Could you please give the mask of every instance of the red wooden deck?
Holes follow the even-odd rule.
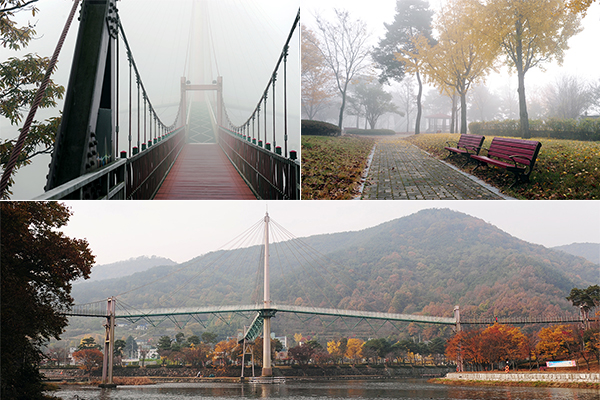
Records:
[[[186,144],[156,195],[155,200],[207,200],[211,199],[238,200],[257,199],[227,157],[220,148],[218,144]]]

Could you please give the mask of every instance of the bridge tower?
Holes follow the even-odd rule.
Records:
[[[113,364],[114,342],[115,316],[116,302],[114,297],[112,297],[107,299],[107,319],[104,325],[105,327],[104,352],[102,376],[102,383],[98,386],[105,388],[113,388],[117,386],[113,382]]]
[[[272,376],[271,357],[271,328],[270,319],[274,314],[271,308],[270,289],[269,264],[269,223],[270,219],[267,211],[264,220],[265,224],[264,239],[264,303],[262,312],[262,316],[264,321],[263,326],[263,361],[262,376],[268,377]]]
[[[45,189],[47,191],[85,174],[94,171],[117,158],[115,146],[117,130],[116,123],[116,43],[118,32],[118,21],[116,0],[103,0],[97,1],[85,0],[82,5],[80,23],[68,86],[66,91],[62,121],[57,135]]]

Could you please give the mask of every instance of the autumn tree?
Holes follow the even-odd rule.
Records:
[[[327,351],[331,356],[334,362],[338,362],[342,361],[346,351],[348,339],[346,338],[342,338],[337,340],[333,339],[333,340],[327,342]]]
[[[103,362],[103,354],[100,350],[87,348],[77,351],[73,353],[73,358],[75,362],[81,364],[80,368],[84,370],[88,375],[88,379],[90,376],[92,371],[99,369]]]
[[[204,366],[209,359],[212,354],[212,351],[210,345],[203,343],[199,343],[197,344],[191,343],[190,347],[182,349],[183,357],[186,363],[190,364],[195,367]]]
[[[100,350],[101,349],[100,345],[98,345],[93,337],[85,337],[80,340],[80,344],[78,345],[77,350],[92,349],[96,349]]]
[[[320,16],[316,18],[320,42],[312,42],[319,50],[327,66],[333,74],[336,86],[341,96],[341,104],[339,113],[338,126],[343,130],[343,117],[346,104],[349,85],[353,78],[367,66],[365,62],[369,56],[369,50],[367,43],[369,36],[365,23],[360,20],[352,20],[348,12],[343,10],[333,9],[336,17],[335,22],[325,21]]]
[[[1,233],[0,238],[1,295],[1,396],[4,400],[21,398],[36,399],[41,397],[41,377],[37,368],[42,358],[42,347],[52,338],[58,339],[69,321],[64,313],[72,308],[73,300],[71,296],[72,282],[79,278],[88,279],[94,259],[86,240],[70,238],[60,231],[68,222],[72,212],[64,205],[56,202],[0,202]]]
[[[362,356],[362,348],[365,342],[362,339],[355,338],[348,339],[345,355],[346,358],[351,359],[356,363]]]
[[[562,0],[482,0],[481,9],[486,15],[483,35],[489,41],[496,41],[506,56],[506,64],[517,72],[519,107],[520,130],[522,138],[530,138],[529,121],[525,90],[525,74],[531,69],[537,66],[542,68],[544,63],[555,60],[561,65],[564,58],[564,53],[568,48],[568,40],[581,31],[580,24],[580,17],[569,9]]]
[[[42,57],[36,54],[27,54],[21,58],[11,57],[0,63],[0,115],[10,121],[11,125],[17,125],[21,123],[25,112],[31,105],[38,89],[44,77],[50,61],[49,57]],[[19,26],[15,21],[15,14],[22,12],[30,13],[35,17],[38,11],[34,3],[38,0],[0,0],[0,43],[2,47],[17,51],[27,47],[31,40],[35,40],[35,26],[30,23],[24,26]],[[31,159],[38,154],[49,154],[52,150],[56,133],[60,122],[60,117],[53,117],[44,122],[34,121],[31,127],[23,148],[15,166],[15,170],[31,163]],[[40,105],[41,108],[55,107],[64,94],[64,88],[50,80]],[[9,139],[3,136],[0,140],[0,167],[6,167],[17,139]],[[1,195],[8,199],[11,193],[8,189]],[[9,182],[9,188],[14,182],[12,177]]]
[[[498,52],[498,45],[491,40],[486,40],[482,33],[486,27],[485,15],[473,0],[451,0],[441,11],[434,23],[434,29],[440,34],[436,44],[432,46],[426,37],[419,35],[413,40],[414,50],[403,50],[397,54],[399,60],[405,62],[408,68],[412,70],[420,69],[427,76],[429,81],[450,96],[455,92],[460,96],[461,128],[460,133],[467,133],[467,94],[472,85],[482,80],[492,67]]]
[[[302,35],[301,36],[301,48],[302,52],[301,61],[301,98],[302,112],[309,120],[313,120],[320,111],[329,104],[330,100],[335,94],[335,90],[332,73],[326,65],[322,54],[319,49],[320,42],[312,31],[301,24]]]
[[[378,45],[373,51],[372,57],[382,71],[380,78],[381,82],[387,83],[390,79],[400,82],[404,79],[406,72],[406,62],[397,58],[396,53],[407,52],[419,56],[414,46],[414,40],[417,36],[421,36],[432,41],[432,32],[431,28],[432,12],[427,1],[421,0],[397,0],[394,21],[390,24],[384,23],[386,30],[384,38],[380,40]],[[411,69],[418,81],[418,88],[416,100],[417,110],[415,125],[415,135],[420,132],[422,105],[421,101],[423,89],[420,70],[414,58],[412,61],[415,68]]]
[[[576,333],[572,327],[567,325],[558,325],[551,327],[542,329],[539,333],[539,342],[535,348],[543,359],[558,360],[568,357],[577,352],[579,345]]]
[[[494,325],[488,327],[481,332],[479,343],[479,352],[483,361],[487,363],[492,364],[508,360],[519,360],[527,358],[527,347],[526,343],[527,339],[523,333],[517,328],[512,326],[495,323]]]

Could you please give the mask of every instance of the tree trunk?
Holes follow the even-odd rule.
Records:
[[[451,122],[450,133],[455,133],[456,131],[455,127],[456,127],[457,104],[457,100],[456,95],[453,94],[451,98],[452,100],[451,118]]]
[[[421,100],[423,88],[422,87],[422,82],[419,73],[417,69],[416,76],[418,83],[417,105],[417,112],[415,126],[415,134],[419,134],[420,132],[420,128],[422,111]]]
[[[466,99],[466,92],[462,92],[460,96],[461,100],[461,124],[460,133],[462,134],[466,134],[467,132],[467,120],[466,116],[467,112]]]
[[[341,93],[342,95],[342,103],[340,109],[339,116],[338,125],[341,130],[343,130],[343,116],[346,103],[346,90],[345,90]]]
[[[526,100],[525,92],[524,79],[525,72],[523,67],[522,40],[519,34],[517,34],[517,42],[516,51],[517,61],[516,66],[518,77],[518,87],[519,107],[520,125],[521,137],[525,139],[530,138],[529,124]],[[517,19],[516,28],[517,33],[522,32],[521,22]]]

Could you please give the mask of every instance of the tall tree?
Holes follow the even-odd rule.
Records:
[[[386,30],[384,38],[380,40],[379,45],[373,51],[372,57],[382,71],[379,79],[386,84],[390,79],[400,82],[404,78],[406,71],[406,63],[396,57],[396,54],[404,51],[416,54],[414,46],[414,39],[420,35],[432,41],[431,21],[433,13],[429,8],[428,2],[424,0],[397,0],[394,21],[390,24],[384,23]],[[415,135],[420,132],[422,109],[421,100],[423,88],[419,68],[415,68],[414,73],[418,83],[417,104],[417,112],[415,124]],[[414,65],[418,64],[413,60]]]
[[[485,37],[496,40],[504,51],[507,65],[517,71],[518,85],[520,129],[522,138],[529,138],[530,134],[525,89],[525,74],[531,69],[554,59],[562,65],[565,50],[568,49],[568,40],[580,31],[580,17],[569,9],[562,0],[483,0],[482,8],[487,15]]]
[[[570,75],[562,75],[556,79],[554,83],[549,84],[544,92],[544,100],[547,116],[564,119],[574,119],[579,117],[585,113],[600,100],[600,92],[594,86],[583,81],[576,76]]]
[[[354,86],[353,97],[357,104],[361,104],[364,110],[366,119],[372,129],[374,129],[378,119],[384,114],[390,112],[400,113],[396,106],[392,103],[392,95],[387,92],[383,89],[383,85],[372,78],[368,77],[362,77]]]
[[[51,58],[40,56],[36,54],[28,54],[21,58],[11,57],[0,63],[0,116],[7,118],[13,126],[21,123],[24,113],[31,105],[48,67]],[[34,3],[38,0],[0,0],[0,43],[2,47],[17,51],[26,47],[35,37],[36,33],[34,25],[19,26],[15,21],[15,14],[19,12],[31,12],[31,16],[36,16],[38,10]],[[15,170],[31,163],[31,159],[38,154],[51,154],[57,129],[60,123],[60,117],[54,117],[42,122],[35,121],[32,125],[16,165]],[[48,85],[41,103],[42,108],[53,107],[57,106],[57,100],[63,98],[64,88],[51,80]],[[0,141],[0,167],[4,167],[8,162],[16,140],[3,137]],[[3,196],[9,199],[10,190],[6,190]],[[9,182],[9,188],[14,182],[12,177]]]
[[[63,314],[73,306],[73,300],[71,296],[72,282],[81,277],[88,279],[94,259],[86,240],[69,238],[59,230],[68,223],[71,212],[65,205],[54,202],[0,202],[1,233],[0,238],[1,298],[1,399],[37,399],[42,397],[42,385],[38,367],[42,357],[42,348],[50,338],[58,339],[67,324],[67,317]]]
[[[442,10],[435,22],[434,27],[439,33],[439,39],[433,47],[425,36],[417,36],[414,41],[415,50],[403,50],[399,55],[399,59],[404,60],[414,70],[421,68],[433,84],[448,94],[455,92],[460,96],[461,127],[460,133],[467,133],[467,111],[466,96],[472,85],[482,80],[492,67],[498,52],[498,44],[491,40],[486,40],[482,33],[487,25],[484,12],[473,0],[450,0]]]
[[[301,63],[301,85],[302,89],[301,98],[302,112],[309,120],[313,120],[322,109],[328,105],[331,99],[335,94],[335,90],[332,73],[325,63],[323,56],[318,47],[320,43],[311,30],[301,25],[302,34],[301,39],[301,48],[302,52]]]
[[[333,22],[326,21],[318,16],[316,20],[320,36],[320,43],[313,43],[320,51],[327,66],[331,69],[342,100],[339,113],[338,126],[343,130],[343,118],[346,102],[348,87],[353,78],[366,67],[365,61],[369,58],[369,50],[367,43],[369,36],[365,22],[359,20],[352,20],[348,12],[343,10],[333,9],[337,19]]]

